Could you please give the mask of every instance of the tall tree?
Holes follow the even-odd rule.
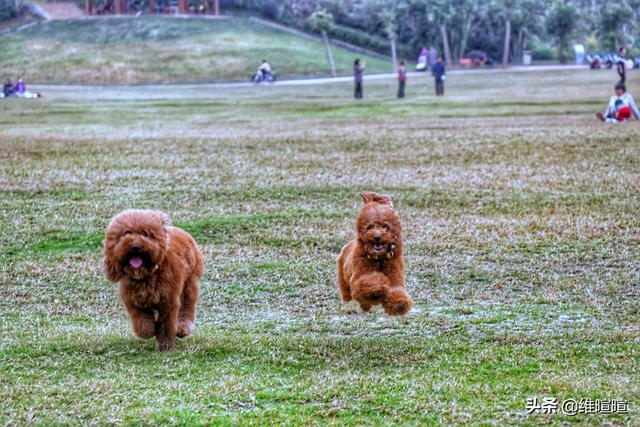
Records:
[[[605,48],[613,50],[616,50],[626,42],[626,27],[634,25],[633,12],[630,6],[623,0],[618,0],[614,3],[610,2],[605,2],[601,10],[598,25],[598,32]]]
[[[331,77],[335,77],[336,73],[335,64],[332,53],[331,46],[327,31],[330,30],[333,20],[333,15],[325,10],[325,9],[314,12],[309,19],[309,23],[315,30],[320,32],[322,36],[325,48],[326,55],[329,66],[329,70]]]
[[[518,0],[513,8],[512,21],[512,38],[516,38],[512,45],[512,62],[516,57],[516,60],[520,60],[527,45],[528,41],[534,37],[545,35],[544,22],[544,14],[546,10],[547,4],[546,0]]]
[[[546,24],[548,34],[556,38],[558,49],[558,53],[561,63],[567,63],[567,51],[569,47],[570,37],[571,37],[576,26],[576,10],[569,4],[557,3],[552,9],[547,19]]]
[[[434,2],[435,21],[439,30],[443,48],[445,60],[447,65],[452,65],[453,61],[449,39],[449,32],[448,25],[453,19],[455,13],[450,0],[439,0]]]
[[[514,0],[504,0],[504,11],[505,18],[504,41],[503,45],[502,64],[503,66],[507,66],[509,62],[509,58],[511,39],[512,10],[514,5]]]
[[[395,71],[398,65],[397,52],[397,48],[396,44],[398,27],[397,20],[399,12],[398,9],[399,4],[398,0],[391,0],[389,1],[385,1],[379,16],[383,25],[383,30],[389,41],[392,60],[392,71]]]

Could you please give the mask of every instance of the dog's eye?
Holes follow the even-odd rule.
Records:
[[[126,236],[131,234],[131,231],[125,231],[123,234],[123,236]]]
[[[370,224],[369,226],[368,224],[367,231],[373,229],[375,226],[372,224]]]
[[[141,232],[142,236],[147,237],[149,236],[149,234],[146,230]]]

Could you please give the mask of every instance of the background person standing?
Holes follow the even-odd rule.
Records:
[[[444,94],[445,67],[444,63],[442,61],[442,56],[437,56],[435,64],[433,67],[432,74],[435,80],[435,87],[437,96],[443,96]]]
[[[398,90],[397,97],[400,98],[404,98],[405,96],[405,89],[406,83],[407,73],[404,60],[401,60],[398,69],[397,74],[398,72]]]
[[[354,61],[353,74],[354,72],[354,80],[355,86],[354,95],[355,99],[363,99],[363,73],[365,65],[362,61],[362,64],[359,58]]]
[[[428,57],[429,67],[432,71],[437,59],[437,51],[435,47],[431,47],[428,51]]]
[[[625,84],[626,76],[626,62],[625,64],[626,59],[625,57],[626,53],[626,49],[622,46],[619,50],[619,56],[617,64],[617,71],[620,77],[620,79],[619,83],[621,84]]]

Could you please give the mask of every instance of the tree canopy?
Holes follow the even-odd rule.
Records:
[[[621,45],[632,46],[640,39],[640,0],[279,0],[225,0],[223,6],[259,10],[266,3],[278,4],[278,21],[310,30],[309,16],[320,10],[330,13],[333,18],[331,28],[327,30],[331,36],[368,47],[389,54],[389,41],[394,40],[400,57],[413,58],[423,46],[433,46],[455,61],[473,49],[483,51],[496,61],[519,62],[524,50],[532,50],[535,58],[544,59],[553,57],[566,59],[572,51],[571,45],[582,42],[589,50],[616,51]]]
[[[283,23],[314,32],[324,30],[329,37],[346,41],[387,54],[394,49],[400,57],[413,59],[422,47],[434,46],[450,61],[456,61],[473,49],[483,51],[495,61],[519,62],[524,50],[532,50],[535,59],[548,59],[552,57],[566,59],[572,51],[571,44],[582,43],[590,50],[613,51],[624,45],[634,54],[633,47],[640,39],[640,0],[221,0],[222,10],[247,9]],[[16,15],[18,2],[14,0],[0,0],[0,19],[6,19]]]

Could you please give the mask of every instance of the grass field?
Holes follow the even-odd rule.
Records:
[[[395,100],[393,81],[365,82],[365,102],[352,101],[350,84],[193,90],[200,98],[169,88],[131,88],[127,100],[111,98],[105,93],[50,89],[47,99],[0,101],[0,344],[0,424],[267,424],[414,425],[437,424],[527,424],[638,425],[640,397],[640,215],[640,127],[637,122],[613,127],[594,121],[593,112],[603,109],[612,89],[613,72],[576,72],[472,74],[448,77],[447,97],[436,100],[425,81],[409,80],[407,100]],[[154,353],[154,342],[135,339],[116,289],[101,272],[101,239],[109,218],[129,207],[161,208],[199,241],[206,263],[196,331],[169,353]],[[408,287],[416,306],[405,318],[390,318],[379,309],[365,316],[354,304],[342,305],[335,287],[334,261],[340,248],[353,234],[352,226],[364,189],[391,193],[404,224]],[[628,414],[527,415],[526,398],[624,399],[629,403]],[[640,93],[637,74],[629,74],[631,93]]]
[[[314,75],[328,76],[328,67],[322,43],[307,40],[262,26],[240,17],[221,20],[156,17],[132,17],[95,20],[53,21],[25,30],[0,37],[0,75],[14,78],[23,75],[28,82],[69,83],[139,83],[162,82],[195,82],[225,80],[248,81],[263,58],[267,58],[280,77],[289,77]],[[351,73],[354,58],[358,56],[366,60],[368,70],[390,72],[390,63],[334,47],[333,52],[338,73]]]

